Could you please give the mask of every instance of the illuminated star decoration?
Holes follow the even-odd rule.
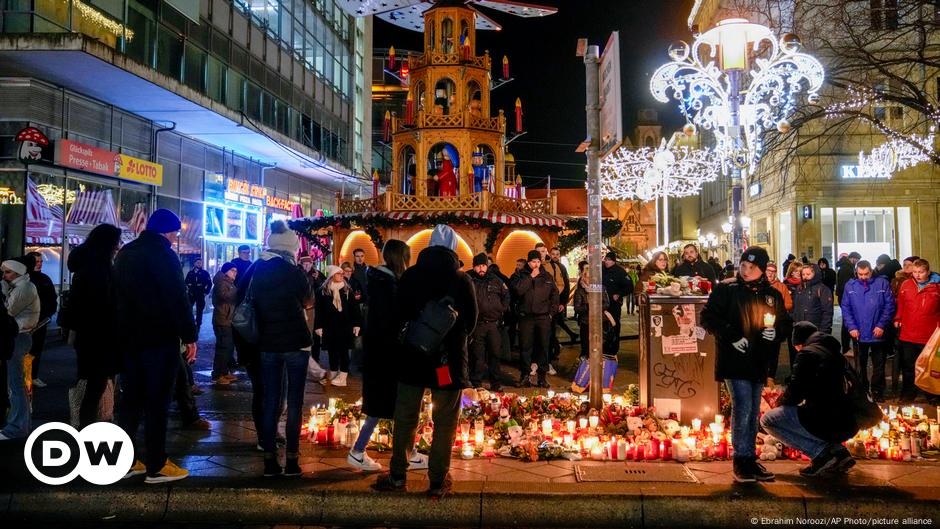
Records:
[[[680,41],[670,46],[669,54],[672,61],[660,67],[652,76],[650,86],[652,95],[660,102],[678,101],[680,109],[688,120],[715,134],[718,149],[726,159],[722,170],[727,174],[729,162],[742,169],[749,165],[753,170],[761,156],[763,132],[773,127],[785,133],[790,127],[787,119],[795,109],[795,97],[804,89],[811,104],[818,102],[818,92],[824,80],[824,68],[817,59],[799,51],[801,44],[796,35],[786,34],[778,42],[768,28],[750,23],[753,29],[753,64],[750,70],[742,72],[740,118],[746,152],[735,152],[735,134],[732,126],[730,96],[732,91],[729,75],[716,65],[717,39],[711,30],[696,38],[692,46]]]
[[[890,179],[895,173],[925,162],[929,162],[934,153],[935,128],[931,127],[929,134],[925,136],[914,135],[907,139],[894,138],[875,148],[867,155],[863,152],[859,152],[858,173],[860,178],[885,179]]]
[[[637,199],[647,201],[663,197],[678,197],[694,195],[698,193],[704,183],[717,179],[721,170],[721,159],[712,151],[705,149],[691,149],[687,147],[671,148],[664,139],[659,147],[655,149],[646,147],[633,150],[621,148],[613,152],[602,160],[600,182],[602,197],[606,199],[621,200]]]

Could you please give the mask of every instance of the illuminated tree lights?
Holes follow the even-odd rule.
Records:
[[[890,179],[895,173],[925,162],[929,162],[935,151],[934,146],[935,130],[932,126],[930,132],[927,136],[920,136],[914,135],[906,139],[892,138],[885,143],[875,148],[867,155],[863,152],[859,152],[858,173],[858,178],[885,179]]]
[[[712,151],[703,149],[691,149],[687,147],[673,148],[668,147],[664,140],[658,149],[642,148],[633,150],[621,148],[608,155],[601,163],[601,194],[604,199],[624,200],[639,199],[645,201],[663,197],[679,197],[697,194],[704,183],[717,179],[721,170],[721,158]]]

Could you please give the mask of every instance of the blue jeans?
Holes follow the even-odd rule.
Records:
[[[367,416],[363,423],[357,439],[354,445],[353,450],[357,452],[363,452],[366,448],[372,434],[379,422],[379,418],[375,417]]]
[[[299,453],[299,441],[303,409],[304,389],[309,351],[293,351],[291,352],[261,352],[261,375],[263,383],[262,446],[267,453],[274,453],[276,449],[276,438],[278,422],[281,414],[282,380],[286,371],[287,387],[287,418],[285,432],[287,454],[295,454]]]
[[[32,343],[31,336],[27,333],[20,333],[15,337],[14,348],[11,359],[7,363],[7,385],[10,403],[10,408],[6,425],[1,432],[9,438],[19,438],[26,437],[30,432],[30,405],[24,378],[24,356],[31,349]]]
[[[732,410],[732,443],[734,450],[734,457],[742,459],[754,459],[756,451],[755,441],[758,431],[758,417],[760,410],[760,402],[764,383],[740,379],[728,379],[726,383],[731,394]]]
[[[780,406],[765,413],[760,420],[761,426],[771,435],[778,439],[785,445],[799,450],[814,460],[828,448],[830,444],[814,436],[803,427],[799,421],[797,406]]]

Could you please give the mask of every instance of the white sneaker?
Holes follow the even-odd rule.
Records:
[[[410,458],[409,463],[408,470],[420,470],[428,468],[428,456],[415,451]]]
[[[548,368],[547,373],[549,375],[556,375],[557,373],[552,364],[548,364]]]
[[[318,381],[322,380],[326,374],[326,370],[321,367],[317,361],[310,357],[308,360],[308,376],[312,379]]]
[[[320,384],[325,386],[330,385],[331,381],[334,377],[331,372],[327,370],[326,372],[325,370],[325,375],[319,381]]]
[[[339,387],[347,387],[347,372],[339,372],[337,376],[331,381],[332,385]]]
[[[384,467],[379,463],[375,461],[364,451],[358,454],[357,454],[351,449],[347,457],[347,463],[353,467],[365,471],[379,471]]]
[[[32,385],[39,388],[43,388],[47,387],[47,385],[44,381],[39,378],[35,378],[33,379],[32,380]]]

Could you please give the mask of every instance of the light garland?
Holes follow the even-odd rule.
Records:
[[[49,205],[60,205],[64,203],[69,204],[74,203],[77,195],[74,190],[66,190],[63,186],[47,183],[36,185],[37,191]]]
[[[79,0],[73,0],[73,4],[78,10],[84,20],[95,24],[119,37],[124,36],[127,41],[131,41],[134,36],[134,31],[106,16],[93,7]]]
[[[799,52],[800,42],[794,35],[784,35],[778,42],[768,28],[754,24],[748,25],[757,30],[749,36],[753,37],[752,50],[756,54],[765,42],[769,48],[767,53],[753,59],[754,66],[751,70],[742,72],[742,78],[750,77],[750,84],[744,83],[739,88],[742,98],[739,115],[746,148],[745,152],[738,151],[735,146],[736,131],[732,119],[731,104],[734,88],[728,73],[719,68],[715,58],[718,51],[718,26],[698,37],[691,46],[681,41],[671,46],[669,52],[672,61],[662,66],[654,72],[650,84],[652,95],[660,102],[678,101],[680,110],[687,119],[716,135],[719,151],[726,159],[722,169],[727,174],[730,163],[741,169],[749,165],[755,169],[762,150],[762,133],[773,126],[781,132],[786,132],[791,128],[787,118],[795,110],[795,96],[805,89],[810,103],[818,103],[818,92],[824,80],[824,70],[822,64],[812,56]]]
[[[658,149],[644,148],[633,150],[621,148],[613,152],[602,161],[600,184],[602,197],[606,199],[619,200],[637,199],[647,201],[663,197],[679,197],[697,194],[704,183],[717,179],[721,170],[722,160],[713,151],[706,149],[691,149],[687,147],[671,148],[663,141]]]
[[[890,179],[895,172],[904,170],[920,163],[929,162],[935,151],[934,146],[935,130],[932,126],[930,132],[927,136],[914,135],[906,139],[892,138],[883,144],[875,148],[867,155],[863,152],[859,152],[858,172],[859,178],[876,179]]]

